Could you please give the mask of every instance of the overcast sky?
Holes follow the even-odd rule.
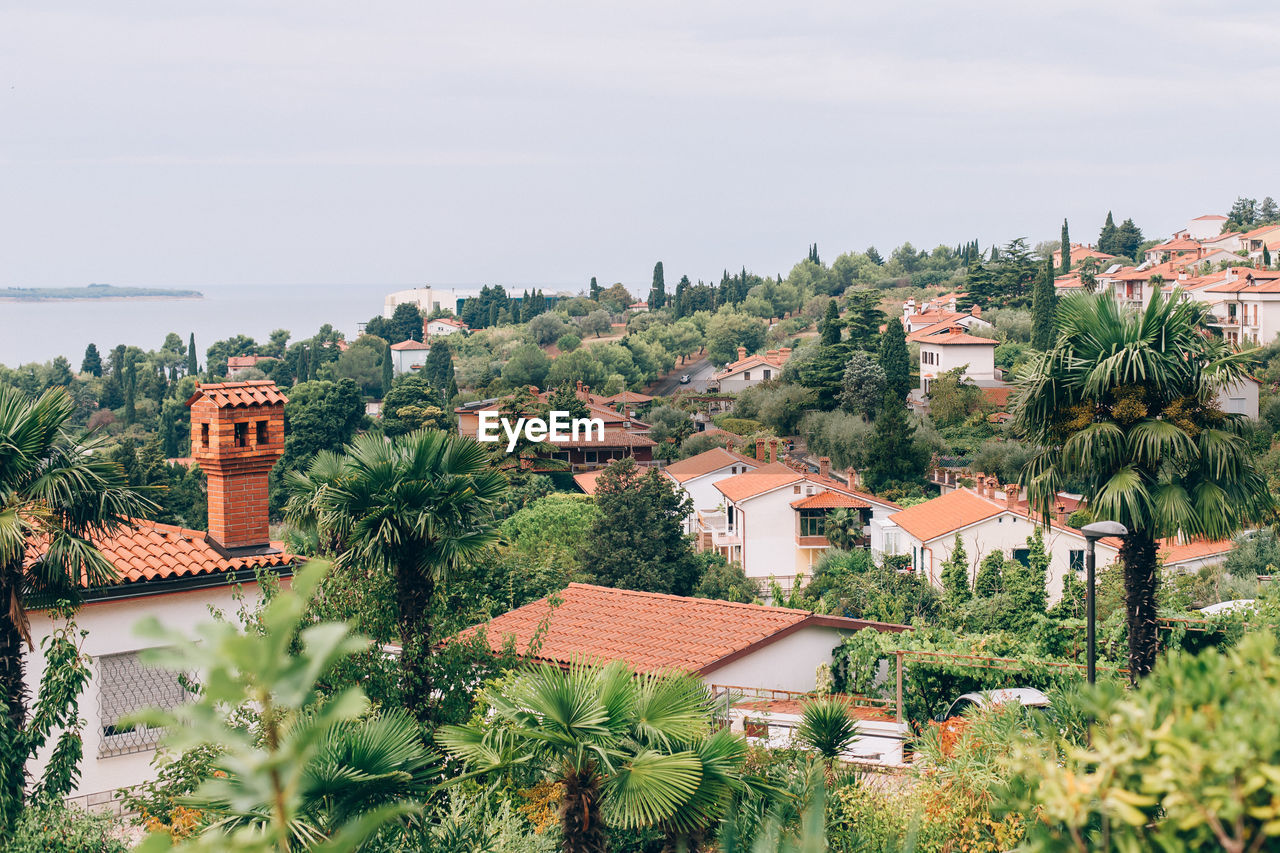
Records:
[[[1280,4],[1273,2],[849,2],[463,2],[118,0],[15,2],[0,4],[0,285],[346,282],[415,283],[647,282],[655,260],[663,259],[668,277],[717,278],[724,267],[784,274],[814,240],[828,262],[843,250],[946,243],[1055,238],[1065,215],[1076,239],[1093,240],[1108,208],[1159,237],[1202,212],[1225,212],[1236,195],[1280,195],[1275,92],[1280,89]]]

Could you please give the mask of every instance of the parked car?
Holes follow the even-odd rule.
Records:
[[[1032,688],[1007,688],[964,694],[954,700],[946,711],[935,718],[936,722],[943,722],[962,715],[967,710],[972,707],[984,707],[1015,702],[1029,708],[1045,708],[1050,704],[1048,697],[1042,691]]]
[[[689,384],[691,381],[691,376],[688,374],[682,374],[679,380],[679,384]]]

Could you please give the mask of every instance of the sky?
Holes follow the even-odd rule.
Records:
[[[718,279],[723,268],[785,274],[815,241],[825,261],[846,250],[981,242],[1056,239],[1065,216],[1074,239],[1092,241],[1108,209],[1160,238],[1201,213],[1225,213],[1236,196],[1280,195],[1274,93],[1280,80],[1280,5],[1271,0],[1074,2],[689,2],[329,2],[325,0],[118,0],[9,2],[0,5],[0,286],[61,286],[100,282],[153,286],[225,283],[583,283],[592,276],[647,287],[654,261],[663,260],[667,276]]]

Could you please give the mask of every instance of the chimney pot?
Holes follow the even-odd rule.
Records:
[[[829,457],[823,456],[818,458],[819,472],[819,476],[825,478],[829,477],[831,461]]]
[[[1016,484],[1010,484],[1005,486],[1006,504],[1009,509],[1014,509],[1018,501],[1020,489]]]
[[[769,460],[771,464],[777,462],[777,447],[778,443],[777,439],[769,439]]]
[[[744,346],[740,346],[737,348],[738,356],[738,361],[743,361],[746,357],[746,349]]]
[[[756,440],[756,445],[755,458],[759,461],[763,461],[765,458],[765,441],[762,437]]]

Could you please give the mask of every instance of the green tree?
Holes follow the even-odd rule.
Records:
[[[1002,551],[992,551],[981,560],[974,582],[973,595],[978,598],[990,598],[1001,593],[1004,588],[1004,576],[1006,565]]]
[[[517,348],[502,369],[502,379],[511,388],[534,386],[542,388],[551,367],[551,359],[538,347],[532,344],[526,344]]]
[[[188,376],[194,376],[199,373],[198,358],[194,337],[194,332],[190,333],[187,349],[187,360],[186,371]]]
[[[1256,200],[1239,196],[1228,213],[1227,220],[1224,224],[1223,231],[1247,231],[1253,228],[1258,219]]]
[[[124,407],[123,418],[126,425],[133,425],[136,420],[136,406],[137,384],[136,363],[132,358],[128,358],[125,362],[123,387],[124,391]]]
[[[1131,218],[1126,218],[1121,224],[1117,230],[1115,241],[1116,254],[1136,260],[1144,238],[1141,230]]]
[[[69,360],[62,356],[58,356],[50,363],[49,375],[47,384],[51,387],[66,387],[70,385],[75,378],[71,368]]]
[[[849,356],[844,370],[840,395],[840,406],[851,413],[873,416],[882,403],[889,389],[886,375],[880,364],[865,352],[854,352]]]
[[[840,344],[844,324],[840,318],[839,308],[835,299],[830,299],[823,317],[819,323],[820,339],[820,345],[829,346]]]
[[[439,392],[442,401],[447,404],[456,393],[455,371],[451,347],[446,338],[437,338],[432,344],[423,370],[423,374],[431,386]]]
[[[802,707],[800,723],[795,730],[794,737],[802,745],[814,751],[831,767],[859,738],[856,721],[851,714],[849,700],[845,697],[827,697],[806,702]]]
[[[1069,273],[1071,269],[1071,247],[1069,231],[1067,219],[1064,219],[1061,231],[1060,245],[1061,257],[1059,270],[1061,275],[1065,275]]]
[[[432,618],[438,584],[453,570],[497,541],[492,507],[506,491],[506,478],[489,466],[489,452],[474,440],[424,429],[390,442],[377,435],[360,435],[348,446],[336,478],[317,489],[315,479],[305,480],[290,474],[286,479],[291,495],[286,511],[295,524],[308,525],[344,547],[337,560],[340,567],[357,567],[362,571],[381,574],[393,584],[396,619],[400,635],[404,706],[423,724],[433,719],[431,656],[435,641]]]
[[[94,546],[93,537],[111,533],[158,510],[153,502],[128,486],[120,470],[106,457],[102,437],[70,436],[65,432],[76,407],[64,389],[50,389],[33,401],[12,387],[0,385],[0,601],[5,602],[0,620],[0,832],[12,826],[23,803],[26,753],[19,745],[35,731],[26,727],[26,696],[23,642],[31,643],[25,602],[32,591],[75,603],[83,586],[98,586],[116,579],[115,567]],[[43,543],[38,558],[28,547],[35,542]]]
[[[649,310],[656,311],[664,307],[666,297],[665,290],[664,271],[662,261],[658,261],[654,268],[652,285],[648,300]]]
[[[381,391],[383,398],[390,390],[394,381],[394,376],[393,355],[389,344],[384,346],[381,359]]]
[[[619,588],[689,596],[697,584],[699,564],[681,526],[692,510],[691,500],[655,468],[643,469],[630,457],[611,463],[597,481],[595,500],[601,514],[594,526],[584,561],[592,570],[598,583]]]
[[[668,849],[688,849],[716,824],[735,793],[742,789],[741,777],[747,749],[741,738],[724,729],[712,734],[709,725],[709,701],[705,688],[692,677],[679,674],[637,674],[619,660],[598,669],[577,663],[565,669],[547,664],[525,672],[489,694],[491,717],[466,727],[446,726],[436,738],[449,753],[464,760],[472,772],[491,773],[526,764],[563,789],[560,809],[561,849],[565,853],[605,853],[610,823],[622,829],[660,828],[668,838]]]
[[[1035,617],[1044,614],[1047,604],[1046,586],[1050,561],[1045,549],[1042,527],[1037,526],[1031,536],[1027,538],[1028,555],[1026,564],[1016,560],[1009,562],[1004,573],[1004,591],[1009,595],[1012,607],[1023,626],[1029,626]]]
[[[529,322],[527,330],[536,344],[544,346],[554,342],[568,328],[558,313],[548,312],[539,315]]]
[[[724,308],[716,313],[706,325],[707,356],[716,364],[728,364],[737,360],[738,347],[744,347],[748,353],[756,352],[764,345],[767,331],[765,323],[759,319],[733,309]]]
[[[1052,259],[1050,258],[1045,261],[1043,270],[1037,279],[1033,293],[1032,312],[1033,329],[1032,334],[1032,345],[1039,350],[1048,350],[1053,342],[1057,298],[1055,292]]]
[[[450,420],[443,407],[444,403],[438,391],[430,385],[424,376],[408,373],[397,378],[383,400],[382,411],[382,430],[387,436],[396,437],[424,428],[446,428]]]
[[[910,357],[906,342],[905,330],[900,319],[895,317],[889,320],[884,333],[881,338],[878,356],[880,365],[884,372],[888,390],[896,399],[904,401],[912,388]]]
[[[857,509],[845,508],[838,508],[828,512],[825,519],[824,532],[826,539],[833,547],[848,551],[853,550],[863,535],[863,526],[861,517]]]
[[[866,474],[866,483],[874,491],[881,491],[896,484],[913,484],[921,481],[928,462],[928,455],[915,441],[916,426],[911,421],[903,403],[886,396],[877,415],[870,441],[869,462]]]
[[[502,527],[503,538],[518,555],[527,560],[550,558],[567,564],[575,569],[586,568],[581,558],[588,548],[591,531],[602,515],[593,500],[585,496],[561,493],[555,493],[533,501],[503,522]]]
[[[1242,434],[1244,417],[1224,414],[1216,403],[1217,390],[1247,375],[1249,355],[1234,351],[1221,338],[1203,334],[1208,308],[1202,304],[1156,293],[1142,313],[1123,312],[1109,294],[1078,295],[1064,300],[1059,307],[1059,336],[1052,350],[1037,357],[1025,376],[1015,412],[1015,429],[1043,449],[1025,467],[1020,478],[1033,506],[1048,517],[1059,494],[1070,484],[1083,492],[1085,504],[1096,520],[1116,520],[1129,528],[1121,546],[1129,633],[1130,669],[1136,679],[1149,674],[1156,658],[1157,538],[1181,535],[1223,539],[1248,524],[1274,517],[1274,501]]]
[[[81,372],[90,374],[96,377],[102,376],[102,361],[98,350],[95,344],[89,343],[86,348],[82,362]]]
[[[952,550],[947,560],[943,563],[941,577],[943,588],[948,601],[954,607],[960,607],[967,603],[972,595],[969,579],[970,567],[966,551],[961,538],[958,533],[955,538]]]
[[[388,321],[386,332],[385,338],[391,343],[399,343],[409,340],[421,342],[423,338],[423,322],[421,313],[416,305],[412,303],[401,303],[396,306],[391,317]]]
[[[880,326],[885,323],[885,314],[879,307],[881,297],[879,290],[857,290],[847,294],[847,309],[844,322],[848,331],[847,342],[852,348],[873,351],[877,348]]]
[[[1100,232],[1097,243],[1097,247],[1100,252],[1115,255],[1122,254],[1118,251],[1117,242],[1118,229],[1115,224],[1111,211],[1108,211],[1104,224]]]

